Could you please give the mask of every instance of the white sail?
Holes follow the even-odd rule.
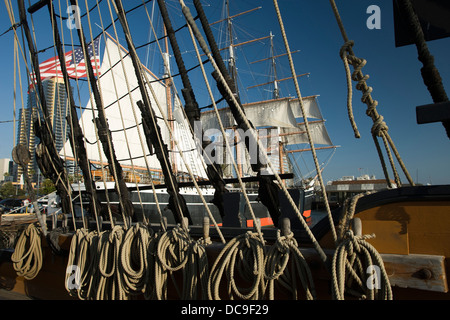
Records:
[[[184,162],[178,149],[175,147],[172,153],[172,158],[178,172],[183,172],[187,173],[188,171],[186,164],[189,166],[194,176],[196,176],[207,179],[207,176],[205,166],[202,161],[202,156],[199,151],[201,145],[196,145],[192,137],[192,133],[190,129],[188,121],[185,116],[180,101],[176,98],[174,103],[173,116],[175,120],[173,124],[174,139],[178,142],[179,147],[183,153]]]
[[[247,116],[255,127],[263,127],[267,126],[282,127],[289,127],[296,128],[296,120],[293,112],[290,106],[289,99],[285,98],[286,99],[277,99],[245,104],[244,109]]]
[[[265,127],[269,126],[285,128],[297,128],[297,118],[303,117],[298,99],[286,98],[281,98],[246,104],[243,105],[244,110],[247,117],[255,127]],[[316,96],[311,96],[302,98],[305,111],[307,118],[323,119],[316,100]],[[218,122],[215,111],[206,111],[202,113],[202,125],[204,130],[220,128]],[[235,122],[229,107],[219,109],[219,114],[225,128],[234,126]]]
[[[147,164],[150,169],[161,169],[160,165],[156,155],[151,155],[146,142],[142,124],[141,112],[137,106],[137,101],[143,100],[139,88],[131,58],[126,54],[129,53],[113,39],[106,37],[106,44],[97,84],[100,90],[104,108],[110,131],[116,156],[122,166],[131,166],[143,169],[147,168]],[[146,84],[148,93],[161,130],[163,141],[171,148],[169,131],[163,119],[167,114],[167,102],[166,87],[163,81],[158,81],[157,77],[149,70],[143,67],[146,76],[150,83]],[[106,163],[107,159],[97,138],[93,117],[97,117],[98,113],[92,95],[79,121],[86,140],[86,152],[90,160]],[[69,157],[74,157],[68,140],[59,154]],[[175,124],[174,131],[181,129],[182,133],[174,134],[176,140],[181,136],[186,136],[192,140],[192,135],[184,129]],[[184,144],[189,139],[179,140],[179,146],[183,151],[192,149],[192,143]],[[206,177],[204,172],[198,172],[201,176]],[[159,111],[158,102],[164,114]],[[156,94],[153,97],[152,91]]]
[[[308,137],[306,133],[306,129],[304,124],[299,124],[297,128],[294,129],[290,128],[281,128],[281,135],[283,143],[287,145],[300,144],[309,143]],[[313,144],[328,145],[333,145],[333,144],[329,136],[323,121],[313,121],[309,123],[309,127],[312,140]]]
[[[310,96],[308,97],[304,97],[302,98],[303,104],[305,111],[306,117],[309,118],[322,119],[322,115],[318,106],[316,96]],[[298,99],[290,99],[289,102],[290,106],[295,118],[304,118],[301,109]]]

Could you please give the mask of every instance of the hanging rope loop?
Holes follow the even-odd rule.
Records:
[[[15,247],[14,253],[12,254],[11,259],[13,263],[13,266],[16,271],[18,276],[23,276],[27,280],[31,280],[36,277],[42,267],[43,257],[41,243],[41,236],[39,231],[34,224],[29,224],[20,236]]]
[[[121,246],[120,255],[120,272],[124,285],[123,290],[128,294],[137,294],[145,292],[147,284],[149,281],[149,270],[148,260],[149,251],[148,253],[149,244],[152,238],[148,228],[139,223],[128,229],[125,235]]]
[[[392,292],[389,280],[381,257],[374,247],[365,241],[374,237],[374,235],[368,235],[356,236],[352,230],[348,230],[345,234],[344,238],[337,248],[333,257],[332,264],[332,298],[338,300],[345,300],[345,294],[350,294],[361,299],[378,300],[392,300]]]
[[[188,231],[179,224],[176,227],[162,234],[156,246],[156,251],[157,259],[155,259],[155,283],[154,294],[157,299],[167,299],[168,295],[167,289],[168,287],[168,275],[171,277],[179,298],[184,300],[203,299],[207,299],[207,280],[209,276],[209,270],[206,252],[203,240],[196,241],[191,238]],[[181,291],[174,279],[174,272],[181,271],[183,280]]]
[[[267,298],[271,300],[275,299],[275,285],[278,284],[280,288],[285,288],[296,301],[299,297],[299,285],[298,280],[300,280],[301,286],[305,292],[306,299],[311,300],[316,299],[316,294],[312,276],[310,269],[304,257],[298,248],[298,244],[292,232],[282,236],[280,230],[277,231],[277,240],[267,252],[265,260],[265,279],[268,281],[266,293]]]
[[[360,224],[354,223],[353,230],[351,229],[357,202],[362,197],[369,193],[360,194],[346,200],[344,204],[342,216],[337,229],[338,233],[338,244],[332,260],[332,295],[333,299],[344,300],[345,293],[351,294],[362,299],[392,300],[392,292],[389,280],[381,256],[377,251],[367,240],[374,238],[376,235],[361,235]]]
[[[248,231],[244,234],[238,236],[234,238],[223,248],[211,269],[211,273],[208,282],[208,299],[220,300],[219,286],[221,284],[224,272],[226,271],[227,291],[228,299],[256,300],[264,296],[265,289],[264,274],[264,244],[257,232]],[[248,287],[241,287],[237,285],[236,280],[243,283],[252,284]]]

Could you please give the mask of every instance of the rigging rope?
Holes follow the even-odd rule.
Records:
[[[326,207],[328,218],[334,241],[336,241],[336,234],[332,215],[331,211],[327,197],[319,163],[309,127],[309,123],[307,117],[304,116],[304,123],[306,131],[317,173],[319,182]],[[280,11],[277,0],[273,0],[274,5],[276,12],[282,35],[288,56],[290,67],[292,74],[295,86],[296,92],[299,102],[301,109],[303,115],[305,115],[305,109],[302,97],[298,83],[291,52],[290,49]],[[322,256],[325,262],[327,257]]]
[[[352,49],[354,42],[349,40],[347,35],[336,4],[334,0],[329,0],[337,22],[344,40],[344,44],[340,51],[340,55],[344,63],[347,78],[348,94],[347,100],[349,117],[357,139],[360,136],[354,120],[351,104],[351,94],[352,96],[351,80],[358,82],[355,88],[363,93],[361,101],[367,105],[366,114],[371,117],[374,123],[372,127],[371,131],[388,185],[390,185],[390,180],[388,176],[383,157],[379,143],[376,137],[381,137],[383,141],[391,166],[395,176],[397,185],[400,186],[401,184],[389,147],[390,146],[406,177],[410,184],[415,185],[401,158],[393,141],[388,133],[388,128],[382,117],[377,111],[376,107],[378,102],[372,98],[371,93],[373,89],[367,85],[366,81],[370,78],[362,73],[362,69],[366,63],[366,60],[356,57]],[[349,63],[354,67],[354,72],[351,74]]]
[[[42,268],[43,258],[41,243],[41,236],[39,231],[34,224],[29,224],[25,230],[22,233],[17,241],[14,251],[11,257],[14,269],[16,270],[18,276],[23,276],[26,280],[30,280],[34,279]]]
[[[346,200],[343,207],[342,216],[339,223],[338,230],[338,245],[333,257],[332,264],[332,299],[343,300],[346,292],[363,299],[368,299],[372,300],[377,299],[392,300],[392,291],[382,258],[375,248],[365,240],[371,239],[376,235],[361,235],[359,230],[351,230],[350,225],[354,216],[356,205],[359,199],[371,192],[359,194]]]
[[[182,10],[198,41],[203,51],[208,57],[217,73],[218,79],[221,83],[235,104],[239,105],[236,100],[227,83],[220,71],[208,48],[204,39],[195,23],[189,10],[185,5],[183,0],[179,0],[182,7]],[[326,262],[328,258],[327,257],[312,233],[290,195],[276,171],[267,156],[266,152],[261,152],[262,156],[273,172],[283,192],[284,193],[305,229],[315,248],[321,257],[322,261]],[[246,125],[250,128],[252,128],[242,109],[241,108],[237,108],[240,115],[243,119]],[[257,138],[254,130],[249,130],[261,150],[265,150]]]
[[[221,300],[219,288],[222,281],[223,273],[226,272],[227,288],[227,299],[233,299],[236,297],[240,299],[255,300],[263,298],[266,286],[264,279],[265,270],[264,259],[264,245],[258,233],[249,231],[244,234],[238,236],[229,241],[220,253],[211,269],[210,277],[208,280],[208,299],[213,300]],[[237,276],[246,282],[252,284],[248,287],[244,288],[237,286],[236,282]]]
[[[296,279],[299,278],[303,289],[304,289],[306,298],[310,300],[316,299],[316,293],[311,272],[305,259],[299,249],[298,244],[292,232],[286,235],[281,236],[281,231],[277,229],[277,241],[269,249],[266,254],[265,263],[265,276],[268,281],[267,290],[267,298],[271,300],[275,299],[274,288],[277,283],[288,290],[294,300],[299,299],[299,284]],[[288,264],[290,261],[290,269]]]
[[[205,300],[207,296],[207,280],[209,275],[208,264],[205,247],[205,242],[201,241],[194,241],[190,236],[188,231],[179,225],[174,228],[162,234],[158,242],[156,250],[157,258],[155,265],[155,291],[157,299],[167,299],[168,275],[170,275],[172,279],[179,297],[184,300],[201,299]],[[182,270],[182,289],[178,288],[175,282],[174,272]],[[201,292],[197,292],[200,286]]]

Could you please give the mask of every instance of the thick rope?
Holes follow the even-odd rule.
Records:
[[[434,103],[437,103],[449,101],[448,97],[446,92],[439,72],[435,65],[433,56],[430,52],[428,48],[424,33],[421,26],[419,19],[415,12],[413,4],[410,0],[399,0],[397,3],[399,8],[402,12],[402,15],[409,26],[417,48],[418,58],[423,65],[421,69],[422,78],[432,98]],[[447,120],[442,122],[448,136],[450,139],[450,121]]]
[[[347,198],[344,203],[342,210],[342,214],[340,218],[339,224],[337,228],[337,232],[338,240],[339,242],[343,240],[346,232],[350,227],[350,224],[354,216],[356,206],[359,199],[363,197],[372,193],[374,192],[368,191],[370,192],[362,193],[358,194],[352,197]]]
[[[257,233],[249,231],[246,233],[238,236],[232,239],[222,250],[216,260],[212,268],[208,283],[208,299],[221,300],[219,289],[224,272],[226,271],[227,292],[228,296],[227,299],[232,299],[257,300],[263,298],[266,286],[264,280],[264,244]],[[243,288],[237,286],[236,282],[237,278],[251,284],[249,287]]]
[[[275,300],[274,290],[276,283],[288,290],[294,300],[300,299],[298,292],[299,288],[297,281],[298,277],[305,292],[306,299],[311,300],[316,299],[316,293],[311,272],[307,263],[300,251],[297,243],[292,232],[285,236],[281,236],[281,230],[277,231],[277,241],[271,246],[266,255],[265,262],[265,276],[268,281],[266,294],[268,299]]]
[[[361,101],[367,105],[366,114],[371,117],[374,123],[371,130],[372,135],[374,139],[386,179],[390,186],[389,178],[386,173],[385,163],[376,137],[381,137],[384,143],[386,150],[395,178],[397,185],[402,186],[397,172],[391,152],[390,147],[395,156],[407,179],[410,184],[415,185],[393,141],[388,133],[388,128],[382,117],[378,112],[376,108],[378,102],[372,98],[371,93],[374,90],[366,84],[370,76],[362,74],[362,68],[366,65],[366,60],[356,57],[352,49],[354,42],[349,40],[336,4],[334,0],[329,0],[343,38],[344,44],[340,51],[340,55],[345,67],[347,80],[348,92],[347,106],[350,120],[356,138],[360,137],[354,118],[351,104],[352,100],[351,95],[352,95],[351,80],[357,81],[356,89],[361,91],[363,94]],[[350,64],[354,67],[354,71],[351,75]]]
[[[333,257],[332,264],[332,298],[338,300],[345,300],[345,292],[355,296],[361,299],[378,300],[393,300],[392,291],[388,277],[381,257],[375,248],[365,240],[375,237],[373,235],[355,236],[352,230],[348,230],[343,241],[338,246]],[[375,270],[375,274],[371,273]]]
[[[319,183],[324,201],[326,207],[327,215],[329,222],[334,241],[336,241],[336,233],[332,216],[322,175],[322,171],[319,164],[314,144],[312,138],[311,132],[309,128],[309,123],[307,117],[303,116],[304,123],[307,136],[314,162]],[[291,53],[288,41],[277,0],[273,0],[274,5],[276,12],[286,50],[295,87],[300,107],[303,115],[305,115],[305,108],[299,86]],[[282,188],[285,194],[288,195],[286,189],[283,183]],[[317,249],[316,250],[322,255],[321,251]],[[326,261],[325,257],[321,256],[324,261]],[[320,245],[315,244],[316,248]]]
[[[145,226],[141,224],[136,224],[127,231],[123,240],[120,253],[120,260],[121,270],[120,274],[122,278],[123,288],[127,295],[133,294],[134,295],[145,293],[147,284],[149,281],[149,271],[148,258],[149,252],[148,250],[150,242],[152,238],[150,230]]]
[[[23,276],[27,280],[31,280],[36,277],[42,267],[43,257],[41,243],[41,236],[39,231],[34,224],[29,224],[20,236],[16,244],[14,252],[11,257],[14,269],[16,270],[18,276]]]
[[[207,280],[209,275],[208,264],[205,247],[203,241],[194,241],[186,230],[179,225],[174,228],[162,234],[158,242],[156,250],[157,258],[155,262],[155,296],[157,300],[167,299],[168,295],[167,289],[168,287],[168,275],[172,278],[176,290],[179,297],[184,300],[201,299],[206,299],[206,292]],[[174,272],[182,270],[182,276],[183,278],[181,292],[175,282]],[[197,291],[200,286],[201,294]]]
[[[381,256],[373,246],[366,241],[376,235],[354,235],[355,230],[351,230],[351,223],[354,216],[357,203],[359,199],[371,193],[371,192],[359,194],[346,200],[344,204],[343,211],[337,230],[338,240],[339,244],[334,254],[332,262],[332,299],[343,300],[346,292],[356,296],[362,299],[368,299],[372,300],[377,299],[392,300],[392,292],[388,276],[387,276]],[[371,274],[375,269],[375,275]],[[375,282],[368,280],[374,280]]]
[[[124,300],[128,298],[124,290],[123,291],[122,279],[119,273],[119,266],[120,248],[124,234],[124,231],[121,226],[116,226],[111,230],[105,231],[100,234],[99,243],[99,252],[100,256],[99,265],[99,275],[100,277],[98,285],[98,290],[96,296],[96,300]]]

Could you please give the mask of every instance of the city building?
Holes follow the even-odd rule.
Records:
[[[39,142],[39,138],[35,136],[34,127],[34,120],[43,118],[43,111],[40,104],[37,93],[31,85],[28,94],[27,108],[19,110],[19,115],[17,133],[17,139],[16,144],[20,143],[27,146],[31,156],[31,160],[28,165],[28,174],[38,185],[43,178],[41,174],[35,158],[35,149]],[[50,124],[54,133],[56,149],[61,150],[68,136],[68,130],[66,118],[67,112],[67,95],[64,80],[60,78],[55,77],[46,79],[42,81],[49,119]],[[23,171],[21,167],[15,164],[14,175],[14,180],[19,181]]]
[[[7,175],[8,177],[10,173],[9,171],[9,167],[10,159],[6,158],[2,159],[0,159],[0,181],[4,181],[7,180]]]

